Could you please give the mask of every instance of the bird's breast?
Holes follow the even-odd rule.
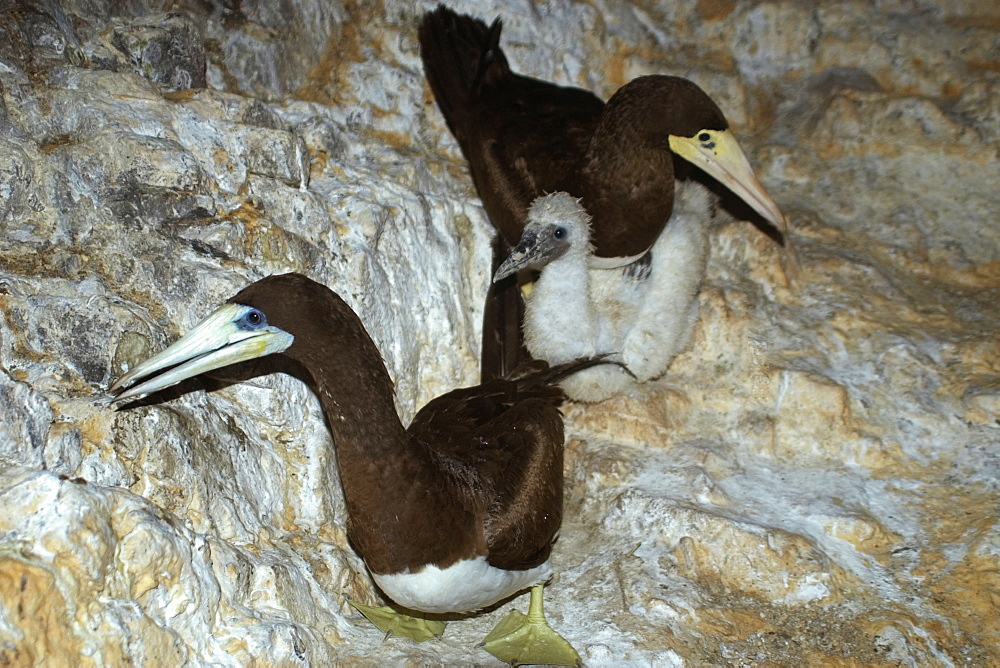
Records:
[[[547,580],[551,577],[551,567],[548,561],[536,567],[526,570],[505,570],[490,565],[484,556],[460,561],[443,569],[433,565],[428,565],[417,571],[391,574],[372,574],[374,580],[387,596],[399,605],[416,610],[433,613],[462,612],[479,610],[524,589]]]

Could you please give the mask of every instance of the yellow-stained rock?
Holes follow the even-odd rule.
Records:
[[[4,611],[3,639],[0,648],[0,663],[11,666],[35,666],[42,665],[65,666],[76,665],[95,666],[93,659],[81,656],[84,644],[74,631],[73,612],[74,604],[66,601],[57,584],[57,579],[50,570],[10,555],[0,555],[0,604]]]

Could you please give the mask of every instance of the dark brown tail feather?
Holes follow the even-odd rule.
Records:
[[[614,364],[624,368],[620,362],[608,359],[612,354],[606,354],[597,356],[577,359],[556,365],[550,366],[543,361],[532,360],[523,364],[512,372],[508,379],[516,383],[519,398],[523,398],[528,395],[544,397],[561,402],[565,397],[558,383],[575,373],[602,364]]]
[[[480,122],[474,113],[484,88],[497,85],[511,75],[508,63],[499,45],[502,24],[498,18],[488,27],[483,21],[464,15],[460,15],[441,5],[425,14],[419,28],[419,39],[425,74],[438,105],[450,130],[464,150],[469,124]],[[489,286],[484,307],[481,360],[481,383],[507,377],[522,364],[532,359],[524,346],[521,328],[524,306],[515,276]],[[511,250],[500,234],[494,237],[491,276]]]
[[[481,383],[500,378],[510,378],[516,370],[534,360],[524,345],[522,327],[524,316],[524,305],[517,282],[517,276],[513,275],[497,283],[491,283],[487,293],[484,305],[481,356]],[[492,249],[493,254],[491,271],[493,274],[512,249],[498,232],[493,238]]]
[[[464,130],[468,117],[466,111],[473,105],[483,86],[509,75],[509,67],[499,44],[502,24],[498,18],[488,27],[483,21],[464,15],[459,15],[440,4],[436,9],[425,14],[418,31],[421,53],[425,74],[438,105],[451,131],[461,144],[465,135]]]

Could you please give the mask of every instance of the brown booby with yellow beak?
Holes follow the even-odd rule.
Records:
[[[405,429],[395,411],[393,385],[379,352],[358,317],[335,292],[297,273],[264,278],[241,291],[171,346],[133,368],[114,383],[109,391],[117,402],[135,400],[199,374],[246,360],[272,355],[283,355],[308,372],[309,380],[320,399],[333,437],[347,511],[347,535],[382,591],[397,604],[415,612],[444,613],[476,611],[527,588],[533,588],[529,616],[514,612],[486,638],[485,648],[507,662],[576,664],[579,658],[569,644],[549,628],[542,615],[542,584],[552,576],[549,556],[562,519],[564,430],[558,407],[564,395],[556,383],[567,375],[599,362],[587,359],[551,369],[540,362],[512,377],[450,392],[429,402]],[[379,609],[356,606],[379,625]]]
[[[675,201],[675,178],[695,165],[737,195],[765,219],[784,232],[785,218],[758,180],[717,104],[693,82],[676,76],[643,76],[624,85],[605,103],[587,90],[561,86],[513,73],[499,44],[501,25],[499,18],[491,25],[440,6],[424,16],[418,33],[425,73],[436,100],[469,165],[471,175],[488,216],[510,249],[520,240],[529,207],[536,198],[560,190],[580,199],[590,221],[590,268],[615,268],[630,264],[648,252],[670,221]],[[521,359],[520,346],[504,341],[510,318],[521,316],[514,276],[495,284],[487,301],[483,331],[483,378],[499,376]],[[494,249],[494,272],[507,253]]]

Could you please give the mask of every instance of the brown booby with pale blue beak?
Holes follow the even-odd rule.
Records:
[[[510,248],[520,240],[529,206],[537,198],[560,190],[580,199],[590,219],[590,268],[615,268],[630,264],[647,253],[670,221],[675,201],[675,179],[694,165],[731,191],[784,233],[785,217],[758,180],[717,104],[695,83],[681,77],[656,75],[640,77],[624,85],[605,103],[587,90],[557,85],[513,73],[499,44],[501,25],[499,18],[490,25],[441,6],[425,15],[418,31],[424,70],[435,99],[468,162],[471,175],[488,216]],[[503,320],[520,316],[515,278],[497,283],[487,301],[483,331],[483,378],[498,376],[521,359],[518,346],[503,339],[513,328]],[[494,272],[506,254],[494,251]]]
[[[506,661],[573,664],[580,659],[572,648],[548,627],[541,613],[542,585],[552,574],[549,556],[562,519],[564,430],[558,407],[564,395],[556,383],[565,376],[598,362],[590,359],[548,369],[540,362],[512,377],[450,392],[429,402],[405,429],[395,411],[393,385],[379,352],[358,317],[336,293],[297,273],[264,278],[241,291],[170,347],[136,366],[113,384],[109,391],[118,402],[138,399],[196,375],[244,360],[282,354],[306,370],[321,401],[334,442],[348,515],[347,534],[379,587],[395,603],[414,612],[445,613],[476,611],[527,588],[532,588],[531,611],[527,617],[514,612],[486,638],[485,649]],[[380,610],[356,605],[378,625]]]

